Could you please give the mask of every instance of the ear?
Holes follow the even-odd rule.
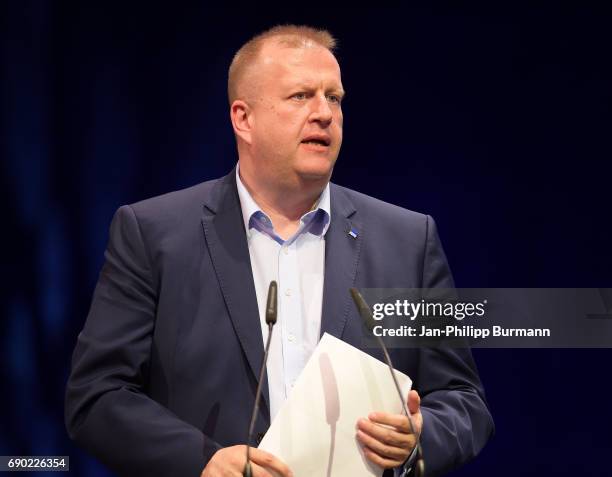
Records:
[[[244,101],[242,100],[236,100],[231,104],[230,111],[231,121],[235,134],[248,144],[251,144],[251,136],[252,120],[253,120],[251,107]]]

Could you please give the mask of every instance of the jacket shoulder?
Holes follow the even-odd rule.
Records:
[[[221,179],[213,179],[187,188],[167,193],[130,204],[130,206],[138,217],[146,218],[157,217],[162,218],[165,216],[180,215],[184,216],[192,211],[200,214],[204,203]]]
[[[214,195],[218,193],[225,178],[223,177],[196,184],[190,187],[143,200],[123,207],[131,208],[143,232],[156,234],[163,233],[173,234],[178,233],[186,226],[200,222],[204,210],[204,206]]]
[[[391,224],[423,228],[427,228],[427,222],[432,219],[428,215],[401,207],[348,188],[334,184],[333,183],[332,194],[343,195],[351,202],[358,213],[368,220],[383,224]]]

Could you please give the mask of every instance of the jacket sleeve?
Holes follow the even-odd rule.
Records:
[[[422,397],[421,410],[423,417],[423,428],[421,438],[427,476],[431,477],[445,473],[459,466],[476,456],[484,446],[494,431],[494,424],[486,403],[484,392],[475,363],[469,348],[455,348],[441,347],[436,349],[424,347],[419,355],[418,375],[415,387]],[[454,288],[454,282],[432,218],[428,216],[426,247],[424,255],[423,278],[422,288]]]
[[[71,373],[67,385],[65,405],[66,426],[70,437],[114,471],[122,475],[173,476],[199,476],[208,460],[221,447],[206,437],[200,430],[184,422],[146,394],[157,302],[158,281],[134,211],[130,206],[122,206],[113,217],[105,259],[94,294],[92,304],[83,330],[79,335],[73,356]]]

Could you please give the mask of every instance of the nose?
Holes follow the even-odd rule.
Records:
[[[322,127],[327,127],[332,121],[333,117],[333,113],[327,99],[324,94],[314,96],[313,106],[311,116],[311,120],[317,122],[321,123]]]

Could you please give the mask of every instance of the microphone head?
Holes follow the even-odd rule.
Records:
[[[274,325],[277,320],[277,281],[271,281],[269,287],[265,314],[266,324],[270,324]]]
[[[365,324],[371,332],[374,328],[375,324],[370,307],[360,293],[356,288],[350,288],[350,292],[353,300]]]

